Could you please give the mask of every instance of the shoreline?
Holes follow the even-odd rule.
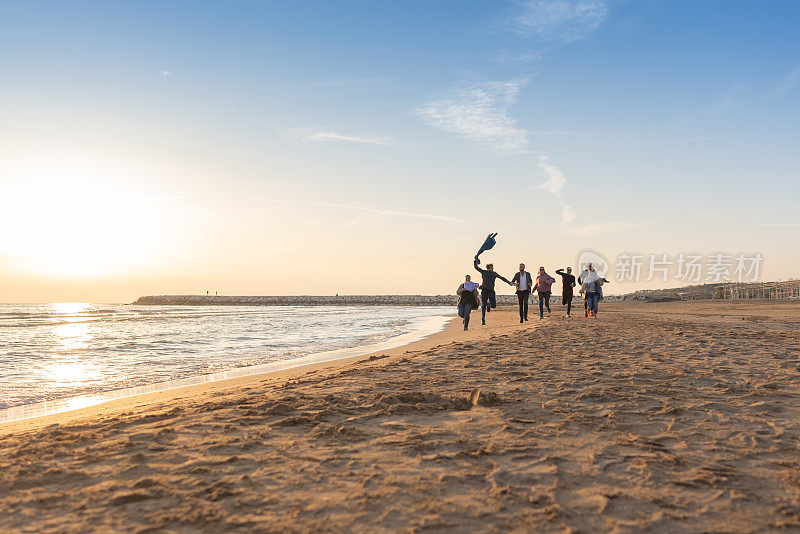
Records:
[[[391,337],[380,342],[306,354],[297,358],[235,368],[224,371],[201,374],[193,376],[90,394],[67,397],[14,406],[0,410],[0,435],[6,425],[25,422],[45,417],[57,416],[101,406],[118,401],[153,395],[167,394],[171,391],[235,380],[296,370],[300,372],[306,368],[323,368],[340,361],[347,361],[415,344],[444,330],[455,318],[451,315],[436,316],[417,319],[408,325],[414,330]]]
[[[250,384],[267,379],[276,380],[286,379],[309,372],[349,365],[363,359],[391,357],[409,352],[424,350],[461,338],[465,339],[483,337],[498,329],[509,327],[475,325],[476,316],[473,311],[471,329],[464,333],[456,315],[430,317],[422,320],[426,322],[436,319],[444,319],[443,324],[435,330],[422,334],[411,332],[391,338],[383,342],[311,354],[296,359],[244,367],[222,372],[110,391],[94,395],[84,395],[12,407],[0,411],[0,436],[31,430],[57,423],[74,422],[82,419],[108,415],[133,408],[144,408],[155,403],[165,403],[228,388],[246,387]],[[501,306],[493,313],[512,310],[511,306]],[[1,418],[7,412],[14,414],[5,419]],[[130,389],[135,391],[125,395]]]

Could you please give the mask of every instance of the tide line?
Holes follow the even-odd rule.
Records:
[[[213,373],[105,392],[97,394],[71,397],[11,407],[0,411],[0,424],[73,411],[94,406],[114,400],[212,382],[286,370],[313,364],[328,362],[392,349],[418,341],[443,330],[450,318],[446,316],[431,316],[418,319],[411,323],[412,330],[378,343],[316,353],[293,359],[239,368]]]

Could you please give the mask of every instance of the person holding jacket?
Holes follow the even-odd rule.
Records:
[[[516,273],[512,279],[512,284],[516,286],[516,294],[518,298],[520,319],[520,323],[528,320],[528,298],[529,298],[532,286],[532,278],[530,273],[525,270],[525,264],[521,263],[519,266],[519,272]]]
[[[492,263],[486,264],[486,269],[481,269],[478,265],[478,261],[476,256],[474,263],[474,267],[482,276],[482,282],[480,286],[481,294],[481,315],[482,325],[486,324],[485,319],[486,313],[497,306],[496,300],[495,283],[498,278],[510,285],[514,285],[509,280],[494,271]]]
[[[458,316],[463,318],[464,331],[468,330],[471,310],[478,307],[478,284],[471,281],[470,275],[466,275],[463,283],[459,285],[456,293],[459,297],[458,306]]]
[[[576,285],[575,276],[571,274],[573,269],[571,267],[567,267],[565,273],[563,269],[558,269],[554,272],[562,277],[562,304],[567,306],[566,316],[571,318],[571,306],[573,298],[573,289]]]
[[[548,313],[551,312],[549,300],[551,295],[551,286],[556,281],[553,277],[546,273],[545,269],[542,265],[536,278],[536,284],[533,289],[534,291],[538,290],[538,299],[539,303],[540,319],[544,318],[543,317],[544,308],[546,307]]]

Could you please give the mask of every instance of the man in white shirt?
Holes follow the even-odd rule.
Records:
[[[520,324],[528,320],[528,301],[532,285],[532,278],[530,273],[525,270],[525,264],[521,263],[519,266],[519,272],[514,275],[512,282],[517,288],[516,293],[518,298],[520,318]]]

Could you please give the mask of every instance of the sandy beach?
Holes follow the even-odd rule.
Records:
[[[30,532],[351,531],[564,531],[747,532],[800,527],[800,306],[794,302],[694,302],[601,304],[599,319],[565,318],[557,304],[550,316],[519,325],[514,308],[491,312],[488,325],[463,332],[455,321],[443,332],[418,343],[370,356],[116,401],[81,411],[0,425],[0,530]]]

